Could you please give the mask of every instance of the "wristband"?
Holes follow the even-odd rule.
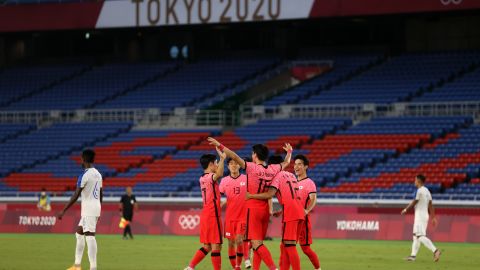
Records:
[[[223,151],[225,147],[223,144],[220,144],[218,148],[219,148],[219,150],[223,152]]]
[[[292,150],[288,150],[287,153],[290,154],[294,151]]]

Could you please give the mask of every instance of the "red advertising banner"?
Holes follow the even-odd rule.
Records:
[[[361,208],[344,206],[318,206],[311,216],[313,237],[318,238],[343,239],[399,240],[412,240],[413,215],[401,216],[398,211],[377,211],[381,213],[362,213]],[[0,207],[0,233],[70,233],[74,232],[80,217],[79,209],[74,209],[66,214],[62,220],[58,220],[52,212],[42,212],[32,209],[28,209]],[[139,211],[135,214],[132,228],[136,234],[192,235],[199,235],[200,210],[196,209],[187,210],[173,206],[156,209],[148,209]],[[430,225],[428,229],[429,236],[435,241],[456,242],[471,242],[480,243],[480,215],[476,212],[464,211],[465,214],[438,214],[439,223],[435,229]],[[111,208],[102,212],[97,228],[98,234],[119,234],[122,230],[118,227],[121,218],[118,212]],[[269,230],[269,236],[278,237],[281,233],[281,224],[279,218],[273,218]]]

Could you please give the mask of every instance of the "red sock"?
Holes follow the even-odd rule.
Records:
[[[249,260],[250,258],[250,247],[251,249],[250,241],[244,241],[243,246],[245,260]]]
[[[262,260],[259,254],[255,249],[253,252],[253,270],[258,270],[260,269],[261,261]]]
[[[237,246],[236,260],[236,264],[237,266],[241,266],[242,261],[243,259],[244,253],[243,248],[243,244]]]
[[[221,255],[220,250],[212,250],[211,257],[211,259],[214,270],[221,270]]]
[[[256,250],[258,254],[261,258],[262,260],[267,266],[270,270],[275,269],[276,269],[276,267],[272,258],[271,254],[267,248],[262,244]]]
[[[279,262],[280,270],[288,270],[290,267],[290,262],[285,250],[285,247],[283,243],[281,243],[280,246],[280,260]]]
[[[285,252],[288,257],[288,258],[293,270],[300,270],[300,261],[298,253],[295,244],[286,244],[285,247]]]
[[[189,265],[191,268],[195,268],[196,265],[201,262],[208,253],[209,252],[202,247],[196,252]]]
[[[304,253],[304,254],[308,256],[315,269],[316,269],[320,268],[320,264],[319,259],[317,255],[311,248],[308,244],[307,246],[301,246],[302,250]]]
[[[235,248],[233,247],[229,247],[228,250],[229,261],[230,261],[232,268],[235,268],[236,264],[236,255]]]

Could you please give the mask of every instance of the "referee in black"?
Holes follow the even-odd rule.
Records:
[[[121,197],[120,204],[120,208],[119,210],[122,216],[125,220],[129,221],[128,225],[124,228],[123,237],[124,241],[128,239],[127,234],[127,232],[131,240],[133,237],[131,229],[131,223],[133,219],[133,216],[134,210],[138,210],[138,206],[135,195],[132,194],[132,188],[127,186],[126,190],[126,194]]]

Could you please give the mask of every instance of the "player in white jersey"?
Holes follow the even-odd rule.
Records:
[[[81,194],[81,218],[77,228],[76,237],[77,241],[76,244],[75,261],[73,266],[66,270],[81,270],[81,264],[85,243],[86,241],[88,248],[88,254],[90,265],[90,270],[97,270],[97,245],[95,237],[96,225],[101,213],[101,204],[103,199],[102,182],[102,175],[93,166],[95,156],[95,152],[92,150],[83,150],[81,158],[84,171],[78,178],[76,190],[69,202],[57,216],[61,220],[66,211],[76,202]]]
[[[403,215],[410,209],[414,207],[415,209],[415,214],[413,230],[413,238],[412,251],[410,256],[405,259],[408,261],[415,261],[418,252],[421,244],[425,245],[429,249],[433,252],[434,259],[435,263],[439,260],[441,253],[434,245],[430,239],[426,235],[429,218],[431,215],[433,227],[435,227],[437,223],[434,208],[432,202],[432,197],[430,192],[424,185],[426,179],[424,175],[418,174],[415,179],[415,185],[417,188],[415,199],[400,213]]]

